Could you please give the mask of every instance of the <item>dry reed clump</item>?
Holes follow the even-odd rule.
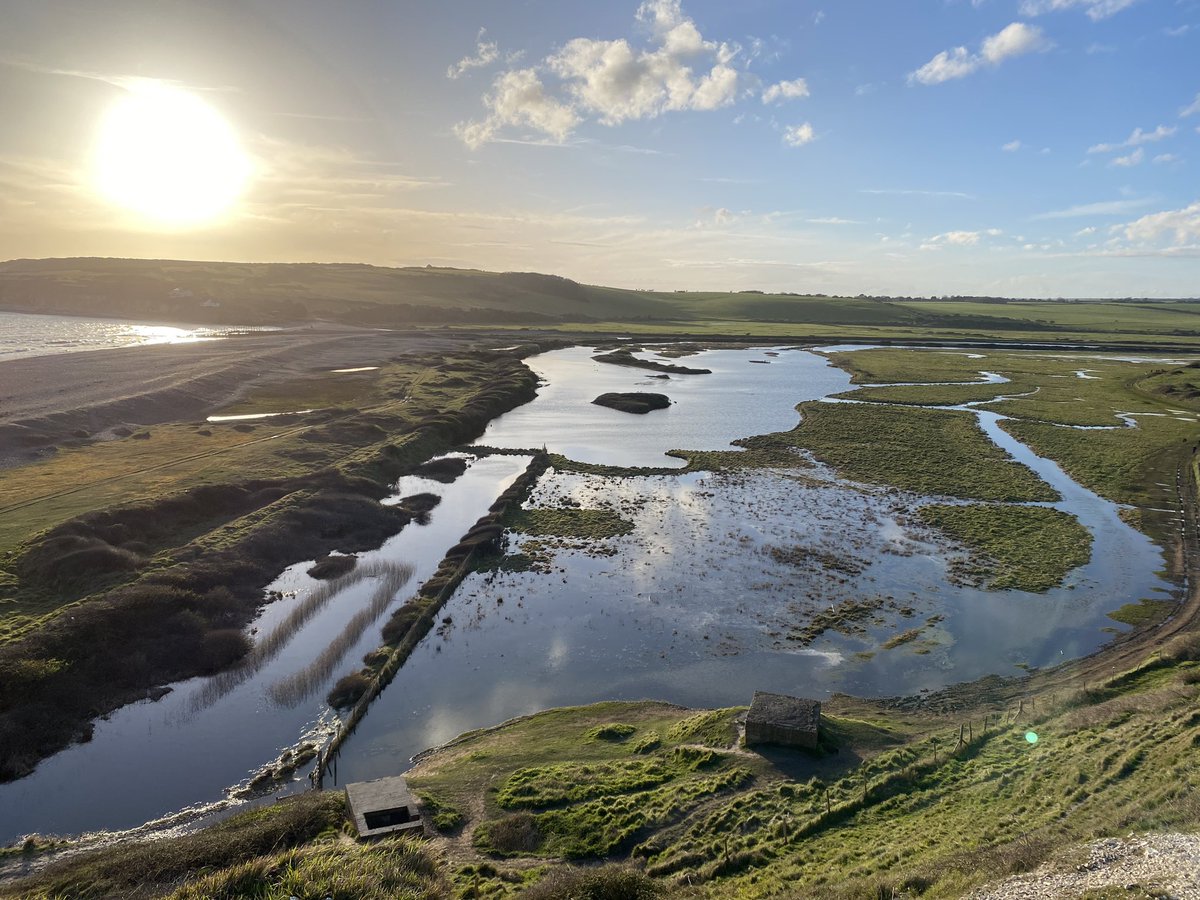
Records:
[[[474,843],[477,849],[486,854],[498,856],[515,856],[536,853],[542,846],[544,838],[539,829],[536,818],[532,813],[520,812],[482,823],[477,829],[474,836]]]
[[[593,869],[558,868],[552,871],[522,894],[523,900],[654,900],[665,895],[663,886],[637,870],[620,866],[607,866]]]
[[[327,580],[345,575],[352,571],[357,562],[357,557],[351,553],[342,555],[327,555],[315,561],[314,565],[306,571],[307,576],[320,580]]]

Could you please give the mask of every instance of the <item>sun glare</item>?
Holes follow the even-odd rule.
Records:
[[[229,123],[212,107],[191,93],[158,82],[141,82],[132,86],[103,119],[95,151],[95,174],[97,187],[106,198],[122,207],[159,222],[175,224],[198,223],[215,219],[230,209],[241,194],[250,173],[250,163]]]

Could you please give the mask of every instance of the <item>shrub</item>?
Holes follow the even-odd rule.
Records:
[[[371,680],[360,672],[355,672],[342,678],[336,683],[327,696],[327,701],[332,708],[339,709],[345,709],[354,705],[365,695],[371,684]]]
[[[476,831],[474,840],[476,848],[482,852],[500,856],[510,856],[535,853],[541,846],[544,838],[539,829],[534,815],[527,813],[518,813],[483,823]]]

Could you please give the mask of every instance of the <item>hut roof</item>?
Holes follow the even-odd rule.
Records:
[[[818,701],[765,692],[756,691],[753,696],[752,704],[747,715],[747,722],[788,727],[804,731],[817,732],[820,715],[820,705]]]

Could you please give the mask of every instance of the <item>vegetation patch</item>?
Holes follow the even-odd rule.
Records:
[[[844,553],[833,553],[799,545],[788,547],[768,546],[764,551],[777,562],[797,568],[808,569],[814,568],[835,571],[850,576],[858,576],[869,566],[869,561]]]
[[[1075,517],[1061,511],[1044,507],[985,504],[953,505],[932,504],[919,507],[921,520],[975,551],[970,560],[955,567],[954,574],[968,582],[984,584],[991,590],[1015,590],[1043,592],[1059,585],[1069,571],[1088,562],[1091,554],[1091,535]]]
[[[788,634],[787,638],[802,647],[809,646],[828,631],[834,631],[850,637],[862,637],[867,635],[867,624],[884,624],[879,614],[886,609],[905,617],[910,617],[916,613],[911,606],[903,605],[890,597],[876,595],[868,597],[846,600],[812,614],[803,625],[793,628]]]
[[[357,563],[357,556],[350,554],[340,554],[336,555],[327,555],[315,561],[314,565],[306,571],[306,575],[319,580],[328,580],[340,577],[347,574],[353,570]]]
[[[626,740],[636,732],[636,727],[625,723],[608,723],[589,730],[585,736],[585,740],[592,741],[622,742]]]
[[[1010,459],[1007,454],[985,436],[971,413],[861,404],[833,404],[812,402],[801,405],[804,421],[793,434],[795,441],[847,477],[862,482],[885,484],[919,493],[976,499],[1014,501],[1058,501],[1059,494],[1026,467]]]
[[[585,509],[566,507],[562,508],[539,508],[518,510],[507,519],[507,524],[515,531],[536,536],[593,539],[600,539],[628,535],[633,529],[633,523],[614,512],[604,509]]]
[[[62,897],[83,898],[161,896],[200,871],[216,869],[240,870],[244,866],[256,866],[261,859],[315,842],[314,852],[324,845],[324,838],[334,839],[348,823],[343,795],[338,792],[308,794],[245,812],[193,834],[150,841],[116,845],[106,849],[81,853],[62,861],[49,863],[37,875],[24,879],[0,883],[0,897]],[[254,893],[252,883],[267,887],[267,882],[250,880],[240,882],[245,893],[232,888],[205,894],[198,887],[180,896],[189,897],[222,897],[261,896],[275,898],[276,893]],[[325,896],[315,892],[298,896]]]
[[[1108,614],[1108,617],[1118,622],[1137,628],[1144,628],[1156,625],[1168,619],[1178,609],[1178,605],[1175,601],[1157,599],[1143,598],[1135,603],[1129,603]]]
[[[737,735],[737,719],[745,710],[744,706],[702,712],[684,718],[673,724],[666,734],[666,739],[671,743],[700,744],[721,749],[733,746]]]

